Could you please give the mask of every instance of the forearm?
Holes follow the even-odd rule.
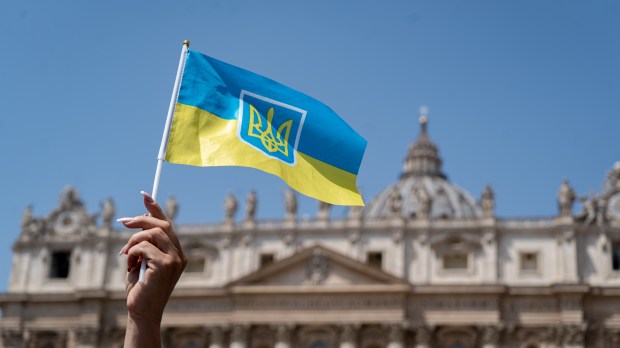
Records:
[[[152,347],[157,348],[161,347],[160,328],[160,324],[161,318],[155,318],[148,320],[142,320],[139,322],[128,316],[127,321],[126,334],[123,348],[129,348]]]

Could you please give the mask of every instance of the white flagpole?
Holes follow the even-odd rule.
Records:
[[[177,101],[186,60],[188,49],[190,44],[188,40],[184,40],[182,51],[177,71],[176,77],[170,102],[167,116],[162,138],[159,151],[157,158],[157,164],[153,187],[151,194],[154,200],[156,200],[160,179],[163,162],[165,158],[165,154],[171,125],[175,107]],[[139,277],[139,282],[143,283],[147,264],[146,260],[142,259]]]

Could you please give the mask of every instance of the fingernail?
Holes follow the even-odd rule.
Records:
[[[125,254],[124,253],[127,246],[127,244],[123,246],[119,253],[119,255]]]
[[[125,223],[129,222],[134,221],[134,218],[130,217],[122,217],[124,218],[120,218],[116,220],[118,222]]]
[[[145,199],[149,202],[154,202],[154,200],[149,193],[148,193],[144,191],[140,191],[140,194],[144,196]]]

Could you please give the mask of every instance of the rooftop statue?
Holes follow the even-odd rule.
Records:
[[[255,219],[256,212],[257,208],[257,195],[256,193],[253,189],[248,195],[246,199],[246,211],[245,220],[248,221],[254,221]]]
[[[568,180],[563,180],[562,184],[558,193],[558,200],[559,210],[560,216],[572,216],[572,211],[574,202],[576,198],[574,190],[570,186]]]
[[[73,186],[70,185],[65,188],[61,194],[59,199],[60,203],[60,211],[66,211],[73,210],[76,208],[81,208],[83,205],[79,197],[79,193],[75,189]]]
[[[589,225],[595,222],[597,217],[598,209],[597,199],[594,193],[590,191],[590,199],[586,196],[578,196],[577,199],[581,201],[583,205],[581,211],[577,214],[576,218],[583,221],[585,225]]]
[[[297,214],[298,206],[297,199],[295,194],[293,190],[289,188],[285,191],[284,196],[285,194],[285,201],[286,219],[289,220],[295,220]]]
[[[329,219],[330,210],[332,205],[329,203],[322,201],[318,201],[319,208],[318,206],[317,216],[316,216],[318,220],[325,221]]]
[[[166,215],[170,221],[174,221],[178,213],[179,207],[179,205],[175,197],[176,196],[169,196],[166,202],[165,211],[166,209]]]
[[[429,194],[426,188],[422,184],[415,190],[415,194],[418,201],[418,211],[416,212],[416,216],[422,219],[426,219],[430,218],[430,214],[432,205],[432,198]]]
[[[101,204],[102,210],[102,222],[104,227],[107,228],[111,228],[112,224],[115,214],[115,205],[111,197],[107,199]]]
[[[234,221],[234,220],[238,207],[237,201],[235,197],[232,193],[228,193],[225,200],[224,205],[226,221],[230,222]]]
[[[486,185],[483,190],[482,194],[481,195],[481,204],[483,211],[485,217],[493,217],[494,213],[495,202],[494,201],[494,192],[491,186],[490,185]]]
[[[402,196],[399,190],[398,191],[398,187],[394,186],[391,193],[390,194],[388,204],[389,202],[389,209],[392,216],[400,216],[402,211]]]

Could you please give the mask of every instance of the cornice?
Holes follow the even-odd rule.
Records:
[[[462,284],[448,284],[444,285],[413,285],[411,295],[422,294],[466,294],[470,295],[475,294],[502,294],[506,292],[506,286],[498,284],[484,284],[480,285]]]
[[[230,288],[230,293],[235,295],[254,294],[262,294],[266,295],[281,294],[294,294],[298,295],[305,294],[320,294],[324,295],[337,294],[349,294],[372,293],[398,293],[405,294],[410,292],[410,286],[405,284],[351,284],[353,285],[339,286],[298,286],[294,285],[286,286],[277,285],[267,286],[236,286]]]

